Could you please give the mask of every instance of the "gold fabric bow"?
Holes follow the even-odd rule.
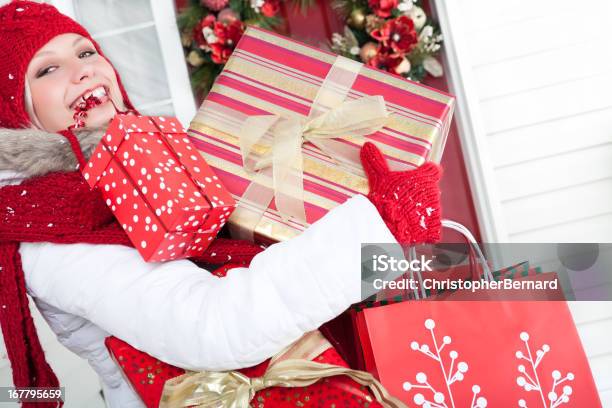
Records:
[[[358,99],[345,101],[324,112],[313,108],[309,117],[304,122],[296,118],[284,118],[279,115],[252,116],[245,121],[240,132],[240,146],[245,170],[251,174],[271,166],[272,170],[273,194],[277,208],[282,218],[286,220],[293,217],[302,222],[306,222],[303,193],[303,167],[302,144],[308,142],[312,143],[333,160],[342,159],[342,143],[332,139],[343,137],[360,137],[374,133],[382,128],[388,116],[384,99],[380,96],[366,96]],[[268,152],[261,156],[257,154],[253,147],[268,144]]]
[[[237,371],[221,372],[212,372],[206,371],[189,373],[167,381],[164,388],[159,408],[174,408],[194,406],[198,408],[241,408],[248,407],[250,402],[258,391],[274,386],[291,387],[304,387],[312,384],[323,378],[339,375],[346,375],[362,385],[368,386],[379,403],[388,408],[403,408],[407,407],[399,400],[391,396],[383,386],[369,373],[338,366],[310,361],[331,346],[319,331],[314,331],[306,334],[296,342],[272,358],[266,371],[262,377],[251,378]]]

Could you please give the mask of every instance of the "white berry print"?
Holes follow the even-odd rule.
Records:
[[[443,336],[442,343],[439,347],[434,333],[435,323],[434,319],[426,319],[424,323],[425,328],[429,330],[432,338],[433,347],[413,341],[411,345],[412,350],[420,352],[439,363],[439,367],[446,386],[446,391],[436,390],[428,381],[427,373],[419,372],[415,375],[416,383],[412,383],[407,381],[403,383],[403,390],[408,391],[415,389],[421,389],[428,390],[432,393],[433,400],[429,399],[422,393],[416,393],[413,399],[416,404],[425,408],[456,408],[457,406],[454,400],[451,387],[454,383],[463,381],[468,370],[468,364],[462,360],[455,365],[459,355],[457,351],[453,350],[449,351],[448,356],[450,360],[448,367],[443,358],[442,352],[444,347],[452,343],[451,336]],[[486,398],[478,395],[481,391],[480,386],[475,384],[472,387],[473,396],[468,408],[484,408],[488,405]],[[458,406],[466,406],[464,403]]]
[[[542,387],[537,370],[539,365],[545,356],[550,350],[550,346],[546,344],[536,351],[534,361],[529,344],[529,334],[526,332],[521,332],[519,337],[525,343],[526,355],[520,350],[516,352],[516,358],[520,360],[525,360],[529,363],[529,367],[532,375],[528,374],[528,368],[523,364],[518,364],[518,370],[520,374],[516,379],[517,384],[526,391],[537,391],[540,396],[543,408],[555,408],[570,401],[570,396],[573,391],[571,386],[567,384],[561,388],[562,394],[558,393],[557,387],[565,382],[574,380],[574,374],[570,372],[562,378],[561,372],[555,369],[550,374],[553,380],[551,390],[546,394]],[[518,400],[518,406],[522,408],[527,408],[527,402],[523,399]]]

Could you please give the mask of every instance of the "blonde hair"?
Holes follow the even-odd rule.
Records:
[[[44,130],[44,129],[37,116],[35,112],[33,104],[33,100],[30,89],[29,83],[27,75],[25,79],[25,84],[24,99],[26,111],[28,115],[33,126],[40,130]]]

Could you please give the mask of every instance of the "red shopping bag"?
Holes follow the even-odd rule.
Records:
[[[562,405],[570,407],[602,407],[600,402],[587,359],[566,302],[526,301],[475,301],[471,302],[431,301],[408,301],[380,307],[365,309],[357,314],[357,327],[364,351],[366,366],[392,394],[411,406],[448,407],[535,407],[554,408]]]

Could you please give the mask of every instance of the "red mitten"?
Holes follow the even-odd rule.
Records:
[[[433,163],[428,162],[413,170],[405,171],[390,171],[386,161],[379,149],[372,143],[366,141],[361,150],[361,160],[369,181],[370,190],[368,196],[369,200],[375,205],[386,224],[399,243],[433,243],[440,240],[441,224],[440,191],[438,185],[442,172],[440,167]]]

